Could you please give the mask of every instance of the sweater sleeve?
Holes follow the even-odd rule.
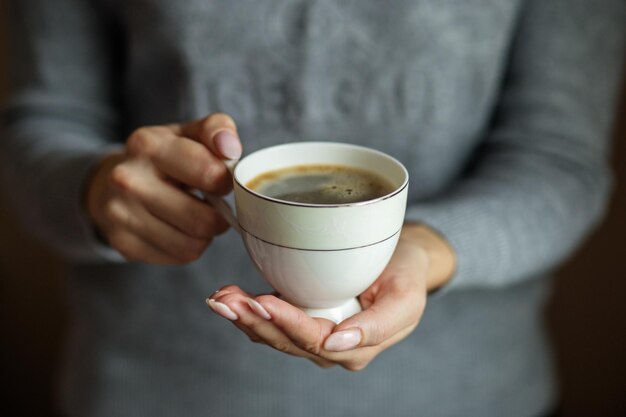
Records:
[[[6,2],[9,46],[9,95],[2,109],[2,125],[0,135],[0,154],[3,191],[9,204],[31,232],[70,259],[77,262],[121,259],[114,251],[99,243],[88,221],[83,206],[83,187],[94,166],[110,149],[121,146],[115,143],[119,130],[119,120],[116,104],[115,64],[112,31],[96,2],[79,0],[12,0]]]
[[[407,210],[407,221],[425,223],[441,233],[449,242],[457,254],[457,271],[444,291],[460,288],[501,286],[515,283],[551,269],[571,253],[602,216],[611,188],[611,178],[608,163],[608,145],[615,103],[619,94],[623,60],[626,55],[626,2],[622,0],[605,0],[598,2],[583,0],[530,0],[523,3],[517,30],[510,54],[507,72],[492,125],[470,164],[454,185],[436,198],[410,205]]]

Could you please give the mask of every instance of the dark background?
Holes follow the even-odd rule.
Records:
[[[581,249],[559,271],[554,295],[546,312],[547,323],[555,343],[562,393],[562,416],[567,417],[617,417],[626,416],[626,280],[626,167],[624,163],[626,152],[626,91],[625,88],[614,132],[614,149],[613,158],[617,184],[607,218]],[[57,363],[66,327],[64,265],[47,250],[24,233],[0,202],[0,337],[2,341],[0,353],[0,416],[55,416],[53,403]],[[0,52],[0,77],[4,69],[3,56]],[[0,84],[0,98],[5,89]]]

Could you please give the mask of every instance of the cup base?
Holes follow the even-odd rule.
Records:
[[[310,316],[324,318],[332,321],[337,324],[351,316],[363,310],[357,298],[352,298],[338,307],[318,309],[299,307]]]

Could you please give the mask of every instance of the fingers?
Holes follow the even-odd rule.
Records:
[[[256,302],[271,316],[271,321],[279,329],[301,350],[331,363],[337,364],[348,370],[354,371],[364,369],[386,346],[362,347],[358,349],[353,336],[343,340],[349,343],[349,351],[343,352],[331,351],[324,346],[324,342],[336,327],[335,323],[325,319],[310,317],[303,311],[273,296],[265,295],[256,298]],[[356,342],[360,340],[360,330],[356,329],[358,336]],[[351,333],[354,329],[349,329],[347,333]]]
[[[307,358],[324,367],[337,364],[348,370],[357,371],[366,367],[379,353],[408,336],[416,327],[423,307],[416,305],[409,309],[398,294],[402,286],[388,285],[381,286],[370,308],[346,320],[337,326],[328,320],[310,317],[301,310],[274,296],[264,295],[254,298],[237,287],[233,286],[226,287],[215,294],[212,307],[217,313],[233,321],[251,340],[267,344],[277,350],[292,355]],[[415,299],[413,294],[407,297],[405,293],[405,299]]]
[[[214,113],[204,118],[173,127],[180,135],[191,138],[205,145],[209,150],[222,159],[240,159],[242,152],[242,146],[237,133],[236,125],[232,118],[226,114],[222,113]]]
[[[415,329],[416,324],[406,328],[397,333],[379,345],[374,346],[360,347],[340,352],[333,352],[325,350],[323,356],[327,359],[337,363],[345,369],[351,371],[359,371],[365,368],[381,353],[388,348],[397,343],[406,337]]]
[[[315,355],[319,355],[322,349],[321,343],[331,332],[335,325],[334,323],[328,320],[320,318],[312,318],[300,309],[272,295],[263,295],[252,301],[256,303],[269,313],[273,324],[289,337],[295,345],[302,349]]]
[[[311,318],[302,311],[291,305],[273,296],[266,295],[260,296],[254,299],[236,286],[228,286],[214,294],[208,305],[217,313],[230,320],[252,340],[269,345],[275,349],[288,354],[309,359],[318,365],[325,368],[337,364],[351,371],[357,371],[367,366],[382,350],[406,336],[410,330],[403,331],[379,346],[363,347],[344,352],[333,352],[325,350],[321,347],[324,340],[335,326],[333,322],[323,319]]]
[[[188,236],[203,239],[210,239],[214,236],[222,233],[227,230],[228,224],[213,208],[190,194],[153,175],[135,175],[132,182],[127,181],[115,184],[123,192],[139,199],[151,214],[181,231]]]
[[[114,199],[108,203],[105,214],[108,218],[110,240],[111,245],[123,254],[125,249],[129,243],[123,241],[130,235],[134,235],[142,242],[147,242],[152,248],[156,248],[170,259],[174,259],[181,263],[191,262],[199,258],[207,247],[211,240],[190,237],[179,230],[160,220],[147,211],[137,202]],[[113,235],[122,235],[118,236],[114,240]]]
[[[251,340],[269,345],[275,349],[290,355],[306,358],[323,368],[328,368],[337,364],[348,370],[355,371],[362,369],[374,359],[386,346],[367,347],[345,352],[329,352],[321,348],[322,342],[335,325],[326,319],[318,319],[307,316],[304,312],[273,296],[264,295],[253,299],[237,287],[229,286],[216,293],[216,299],[222,305],[228,308],[226,315],[220,311],[221,306],[213,310],[232,321],[235,316],[234,324],[246,334]],[[399,340],[405,337],[407,333],[398,335]]]
[[[86,209],[94,224],[121,253],[130,259],[162,264],[178,264],[193,261],[199,257],[213,237],[225,231],[228,225],[214,209],[185,191],[189,188],[202,190],[212,194],[226,194],[232,187],[232,179],[222,159],[235,159],[241,157],[241,146],[234,121],[226,114],[216,114],[184,124],[145,127],[137,129],[128,138],[125,152],[119,152],[104,159],[95,170],[86,187]]]
[[[109,244],[121,254],[126,259],[130,261],[140,261],[158,265],[177,265],[181,263],[179,260],[156,248],[148,242],[133,234],[120,230],[109,235]]]
[[[307,358],[319,366],[326,368],[333,366],[332,362],[301,349],[280,330],[271,320],[271,316],[251,298],[251,296],[235,286],[228,286],[214,294],[207,302],[212,309],[217,313],[230,320],[253,341],[263,343],[277,350],[290,355]],[[261,314],[253,312],[252,308],[261,309]]]
[[[131,157],[148,160],[155,165],[158,171],[175,180],[190,187],[216,194],[226,194],[232,186],[230,175],[222,160],[201,143],[190,139],[174,135],[172,131],[163,127],[150,127],[136,130],[129,138],[127,142],[127,151]]]
[[[274,347],[267,341],[262,339],[246,326],[234,320],[233,324],[245,334],[247,335],[250,340],[254,343],[265,344],[271,347]],[[327,369],[335,366],[335,363],[318,357],[312,356],[303,356],[312,362],[316,365],[322,368]],[[292,355],[293,356],[302,356],[300,355]]]
[[[151,263],[168,264],[181,264],[190,262],[199,258],[215,235],[222,233],[227,229],[227,224],[219,214],[211,207],[159,176],[153,164],[146,158],[124,159],[112,168],[108,177],[108,192],[91,204],[94,219],[105,236],[106,235],[112,246],[128,258],[128,247],[133,248],[132,259]],[[157,254],[164,255],[162,260]],[[146,254],[144,258],[137,254]],[[187,141],[201,147],[202,145]],[[136,238],[130,239],[131,234]]]

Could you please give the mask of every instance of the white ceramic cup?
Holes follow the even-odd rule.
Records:
[[[262,149],[249,155],[238,162],[233,171],[236,219],[223,200],[206,197],[241,234],[248,252],[261,274],[283,299],[299,307],[312,316],[326,318],[337,323],[360,311],[361,307],[356,297],[370,286],[385,268],[396,246],[403,223],[408,189],[408,172],[399,161],[381,152],[357,145],[327,142],[297,142]],[[338,164],[369,170],[390,181],[394,188],[393,192],[377,199],[355,203],[330,205],[290,202],[265,196],[245,186],[250,180],[269,171],[305,164]]]

